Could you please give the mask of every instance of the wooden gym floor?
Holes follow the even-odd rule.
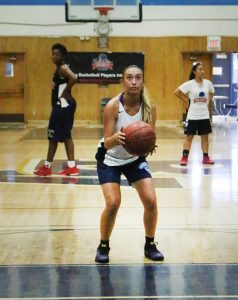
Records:
[[[235,119],[218,117],[213,123],[213,133],[210,137],[210,153],[217,163],[213,166],[202,166],[201,161],[202,157],[199,137],[195,138],[187,167],[181,167],[178,163],[181,157],[183,138],[182,127],[171,124],[158,125],[157,132],[158,151],[149,160],[157,192],[159,207],[159,219],[156,237],[160,249],[165,255],[164,263],[153,263],[143,256],[144,234],[142,217],[143,209],[135,191],[122,180],[122,203],[111,239],[110,265],[98,265],[94,263],[95,252],[99,241],[99,218],[105,202],[97,179],[94,156],[102,131],[101,126],[92,125],[75,127],[73,132],[77,162],[81,171],[80,177],[61,177],[56,175],[65,162],[65,153],[63,145],[59,146],[53,167],[54,176],[45,178],[40,178],[33,175],[33,170],[45,157],[48,145],[45,126],[30,125],[21,127],[1,126],[0,133],[0,299],[232,299],[238,299],[238,123]]]

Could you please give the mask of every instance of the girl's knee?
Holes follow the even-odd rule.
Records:
[[[120,206],[121,200],[116,198],[111,198],[107,200],[106,203],[106,209],[113,213],[113,212],[117,212]]]
[[[147,197],[149,198],[145,199],[144,204],[145,209],[148,210],[157,210],[157,199],[153,197]]]

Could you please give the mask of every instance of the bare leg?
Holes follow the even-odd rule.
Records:
[[[58,142],[55,142],[49,141],[48,150],[47,156],[47,160],[48,162],[52,162],[54,158],[58,145]]]
[[[100,225],[101,240],[108,241],[109,239],[115,223],[117,213],[120,206],[121,200],[121,195],[120,188],[119,184],[115,183],[107,183],[102,185],[102,188],[105,199],[106,205],[101,216]]]
[[[162,253],[158,250],[154,241],[155,234],[158,216],[157,200],[152,178],[147,178],[136,182],[135,187],[139,195],[144,207],[144,222],[146,242],[144,248],[144,255],[150,259],[156,261],[163,261],[164,257]]]
[[[101,216],[100,225],[101,241],[97,249],[96,258],[95,256],[95,261],[99,263],[108,263],[109,261],[109,249],[110,251],[109,242],[110,236],[112,232],[115,222],[117,213],[120,206],[121,200],[121,198],[120,185],[116,183],[106,183],[101,185],[104,196],[106,204]]]
[[[138,193],[144,207],[144,218],[145,236],[148,237],[154,237],[157,223],[158,215],[157,201],[154,187],[152,178],[148,178],[141,180],[137,181],[134,185]]]
[[[194,136],[195,135],[186,135],[184,142],[183,149],[186,150],[190,150],[191,148],[192,143]]]
[[[203,153],[208,153],[209,149],[208,134],[204,135],[201,135],[201,146]]]
[[[208,156],[209,147],[209,143],[208,134],[204,135],[201,135],[201,146],[203,153],[203,158],[202,163],[205,164],[211,165],[215,164],[214,160],[210,159],[209,154]]]
[[[69,161],[73,161],[74,159],[74,144],[72,139],[66,139],[64,143],[67,157]]]

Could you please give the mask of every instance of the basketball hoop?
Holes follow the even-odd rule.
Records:
[[[92,0],[88,1],[74,0],[65,0],[65,14],[66,22],[98,22],[99,17],[108,17],[110,23],[117,22],[142,22],[142,7],[141,0],[128,1],[128,0],[119,1],[115,0]]]
[[[94,9],[99,11],[100,16],[104,16],[102,15],[107,16],[108,15],[108,11],[113,10],[113,7],[94,7]]]

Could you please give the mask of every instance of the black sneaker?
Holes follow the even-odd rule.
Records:
[[[158,250],[156,246],[157,244],[156,242],[152,242],[148,245],[149,244],[145,244],[144,251],[144,255],[148,258],[155,261],[163,261],[164,259],[164,257],[162,253]]]
[[[95,262],[102,263],[108,263],[109,261],[109,255],[110,247],[108,247],[108,246],[104,244],[100,244],[97,249],[95,260]]]

